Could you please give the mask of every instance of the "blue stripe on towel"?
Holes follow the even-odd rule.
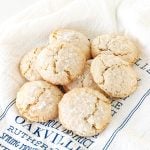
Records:
[[[132,110],[128,115],[124,121],[122,123],[113,133],[103,148],[103,150],[107,150],[114,139],[120,130],[123,129],[123,128],[131,118],[133,115],[138,109],[143,102],[146,98],[148,95],[149,97],[150,92],[150,88],[142,97],[138,103]]]
[[[15,99],[11,101],[7,106],[2,114],[1,116],[0,114],[0,121],[4,118],[6,114],[11,107],[12,106],[15,104]]]

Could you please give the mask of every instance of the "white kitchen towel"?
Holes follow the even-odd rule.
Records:
[[[0,149],[5,150],[88,150],[86,149],[95,150],[150,150],[150,1],[148,0],[68,0],[42,0],[35,4],[18,15],[12,18],[0,26],[0,109]],[[91,39],[100,34],[105,33],[119,33],[127,35],[134,39],[138,44],[141,51],[140,58],[134,66],[138,74],[139,79],[137,91],[130,96],[124,99],[121,99],[112,103],[112,113],[113,117],[111,122],[104,132],[92,137],[80,137],[65,129],[61,125],[58,120],[53,120],[43,123],[30,123],[20,116],[15,106],[16,93],[25,81],[21,76],[19,72],[18,65],[22,56],[31,49],[38,46],[42,46],[48,43],[49,33],[53,30],[59,28],[68,28],[77,30],[86,34]]]

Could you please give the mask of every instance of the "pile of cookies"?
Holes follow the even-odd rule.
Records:
[[[63,126],[68,129],[81,136],[92,136],[102,131],[111,120],[111,99],[123,98],[128,96],[136,90],[137,84],[137,77],[135,72],[132,67],[133,63],[135,63],[138,57],[138,50],[135,44],[130,40],[124,36],[110,34],[98,36],[90,42],[86,36],[79,32],[73,30],[64,29],[56,30],[50,34],[49,45],[41,48],[36,48],[28,52],[22,59],[20,63],[20,71],[23,77],[25,77],[28,81],[20,89],[17,94],[16,103],[19,113],[30,121],[41,122],[47,121],[58,117]]]

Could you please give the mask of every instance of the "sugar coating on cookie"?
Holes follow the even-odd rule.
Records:
[[[104,35],[99,36],[94,39],[93,40],[91,44],[91,52],[93,57],[95,57],[103,51],[109,51],[113,53],[115,55],[120,57],[124,60],[130,63],[131,64],[135,63],[138,58],[139,54],[139,51],[137,47],[134,42],[127,38],[127,37],[119,35],[108,34],[104,34]]]
[[[47,120],[55,119],[58,115],[58,104],[61,99],[63,95],[63,93],[55,86],[51,84],[44,81],[38,80],[40,81],[35,81],[27,82],[21,87],[17,94],[16,103],[16,105],[18,109],[20,114],[24,117],[31,121],[40,122],[49,121]]]
[[[90,71],[90,68],[92,60],[88,60],[86,63],[85,67],[82,74],[80,75],[74,80],[70,83],[64,86],[65,91],[68,91],[74,88],[78,88],[87,87],[92,88],[96,90],[100,90],[100,89],[96,83],[94,81]]]
[[[134,92],[137,86],[137,76],[135,72],[131,66],[130,67],[129,63],[123,60],[119,57],[112,54],[108,52],[104,52],[99,55],[92,61],[91,68],[91,72],[94,80],[102,90],[110,96],[112,97],[121,98],[125,97],[129,95]]]
[[[111,118],[111,105],[109,99],[108,99],[101,93],[96,90],[89,88],[75,88],[64,95],[60,103],[59,104],[59,119],[63,126],[69,130],[71,130],[75,133],[81,136],[92,136],[96,134],[101,132],[107,125],[110,122]]]
[[[74,45],[75,46],[79,47],[80,50],[85,54],[87,59],[89,59],[91,56],[90,47],[90,43],[88,39],[84,34],[77,31],[72,30],[68,29],[60,29],[53,31],[50,35],[49,41],[50,45],[52,45],[56,43],[57,42],[66,42]]]
[[[39,55],[37,61],[37,69],[43,78],[44,79],[54,84],[59,85],[63,85],[67,84],[77,77],[77,76],[81,74],[84,68],[86,60],[85,55],[76,47],[70,44],[64,43],[58,43],[54,46],[56,47],[48,47],[44,49],[43,50]]]
[[[42,79],[40,74],[38,72],[35,66],[35,64],[37,57],[42,50],[42,48],[36,48],[30,51],[25,55],[24,56],[21,61],[20,64],[20,71],[23,77],[24,77],[28,80],[31,81],[38,80]]]

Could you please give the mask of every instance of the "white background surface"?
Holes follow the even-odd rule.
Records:
[[[0,25],[6,20],[13,16],[17,14],[24,9],[29,6],[38,1],[39,0],[0,0]]]

